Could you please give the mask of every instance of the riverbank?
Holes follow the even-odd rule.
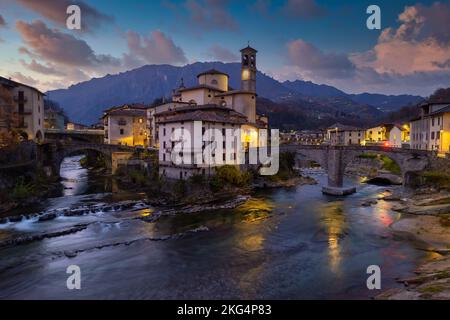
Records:
[[[392,210],[402,213],[402,218],[390,226],[394,231],[408,235],[417,240],[416,245],[418,249],[430,252],[433,256],[432,260],[425,263],[418,267],[414,272],[416,276],[404,279],[397,280],[405,286],[402,288],[390,289],[377,296],[377,299],[391,299],[395,300],[410,299],[450,299],[450,193],[446,191],[437,192],[434,190],[426,190],[428,191],[407,195],[403,194],[386,196],[385,200],[396,202]]]

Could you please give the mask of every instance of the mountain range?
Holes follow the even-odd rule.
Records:
[[[197,85],[197,74],[213,68],[229,74],[230,78],[229,86],[236,89],[240,88],[240,79],[241,67],[240,63],[204,62],[197,62],[180,67],[169,65],[148,65],[135,69],[117,74],[93,79],[73,85],[66,89],[55,90],[47,92],[48,98],[59,103],[71,120],[78,123],[91,124],[98,122],[104,110],[113,106],[136,102],[149,104],[161,97],[170,98],[173,89],[179,87],[182,78],[186,87]],[[302,127],[305,118],[315,126],[326,125],[330,122],[337,120],[349,123],[361,123],[374,120],[382,117],[383,113],[394,111],[408,105],[416,104],[424,99],[420,96],[402,95],[397,96],[365,93],[359,94],[348,94],[334,87],[300,80],[280,82],[265,74],[258,71],[257,78],[258,110],[267,114],[270,120],[275,108],[277,113],[281,112],[291,113],[290,120],[299,118],[299,122],[287,121],[292,124],[288,126],[284,123],[277,123],[276,118],[285,118],[279,114],[271,121],[272,125],[278,124],[283,128],[292,127]],[[299,117],[291,117],[294,113]]]

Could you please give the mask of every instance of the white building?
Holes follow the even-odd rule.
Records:
[[[107,144],[115,144],[131,146],[139,146],[146,147],[149,145],[150,137],[150,133],[147,127],[147,106],[140,104],[131,104],[112,108],[104,111],[103,120],[104,130],[105,134],[104,141]]]
[[[421,105],[421,113],[418,118],[411,120],[410,125],[411,148],[416,149],[437,151],[440,153],[450,153],[450,102],[427,102]]]
[[[19,132],[22,139],[27,140],[33,140],[37,142],[43,141],[44,137],[44,98],[45,94],[35,88],[25,84],[21,83],[0,76],[0,84],[2,93],[0,97],[0,103],[2,108],[12,108],[8,111],[14,120],[13,124],[9,123],[5,123],[4,119],[0,119],[0,130],[9,130],[13,129]]]
[[[365,129],[355,127],[338,123],[337,123],[327,128],[326,142],[332,145],[360,145],[365,139]]]
[[[214,173],[214,167],[226,164],[237,164],[241,162],[239,149],[247,150],[253,146],[261,146],[264,142],[258,140],[258,131],[262,128],[267,128],[267,117],[256,115],[256,50],[248,46],[241,50],[242,64],[241,90],[230,90],[228,83],[229,76],[223,72],[213,69],[198,74],[198,85],[188,88],[184,87],[183,81],[179,88],[174,91],[172,101],[148,110],[149,121],[148,125],[153,135],[153,145],[159,148],[159,155],[160,173],[170,178],[179,179],[185,179],[195,174],[209,175]],[[222,154],[216,154],[217,140],[211,144],[202,141],[202,136],[209,129],[217,129],[218,135],[226,135],[228,130],[240,129],[240,137],[233,143],[228,144],[222,141]],[[190,142],[183,136],[183,146],[189,146],[190,152],[188,158],[183,158],[183,163],[174,163],[172,156],[175,145],[178,141],[174,138],[174,133],[177,129],[190,134]],[[216,159],[222,159],[222,163],[194,163],[194,159],[201,155],[205,148],[213,148],[212,155]]]

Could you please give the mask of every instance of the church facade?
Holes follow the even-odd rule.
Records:
[[[181,86],[175,90],[171,101],[147,110],[148,127],[151,132],[152,144],[159,149],[159,160],[160,174],[173,179],[186,179],[196,174],[207,175],[213,175],[215,167],[226,164],[237,164],[242,163],[243,153],[238,150],[248,150],[250,146],[263,146],[267,142],[259,140],[259,130],[267,129],[268,123],[267,118],[256,113],[256,56],[257,50],[248,46],[241,50],[241,88],[237,90],[229,88],[229,75],[217,70],[213,69],[197,74],[198,84],[192,87],[186,88],[181,80]],[[217,138],[220,134],[223,138],[231,132],[239,132],[239,137],[229,143]],[[207,148],[216,161],[199,161],[195,160],[203,157]],[[183,149],[183,155],[181,161],[174,161],[174,152],[178,152],[180,145]],[[222,144],[222,148],[217,148],[218,141]]]

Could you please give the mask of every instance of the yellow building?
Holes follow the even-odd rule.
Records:
[[[416,149],[437,151],[442,154],[446,153],[450,153],[450,102],[426,102],[420,106],[421,108],[421,114],[418,118],[411,120],[410,125],[411,131],[410,135],[411,139],[411,148]]]
[[[146,147],[149,145],[150,135],[147,125],[147,106],[140,104],[133,104],[131,105],[126,105],[109,109],[104,112],[103,121],[105,133],[105,143],[110,144],[114,144],[130,146],[141,146]]]

